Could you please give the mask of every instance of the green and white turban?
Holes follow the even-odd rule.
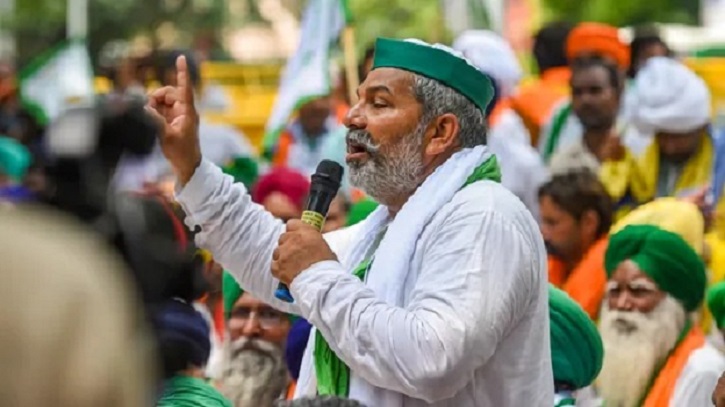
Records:
[[[381,38],[376,41],[373,65],[372,69],[385,68],[393,68],[405,70],[437,81],[453,89],[466,97],[483,112],[485,113],[494,96],[494,89],[490,78],[471,63],[461,53],[441,44],[429,44],[416,39],[400,40]]]

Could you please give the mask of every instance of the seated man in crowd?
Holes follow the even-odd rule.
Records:
[[[603,355],[603,347],[601,338],[594,323],[577,303],[564,292],[550,285],[549,294],[550,336],[551,342],[553,370],[555,385],[555,407],[571,406],[576,405],[577,391],[586,387],[593,383],[602,367]]]
[[[725,369],[725,359],[715,348],[708,344],[702,331],[691,319],[691,313],[699,308],[702,302],[707,281],[704,263],[690,245],[678,235],[652,225],[630,225],[610,237],[605,259],[605,266],[609,280],[601,315],[600,328],[605,350],[604,364],[597,383],[597,390],[607,406],[629,407],[640,406],[665,406],[682,407],[710,405],[711,396],[720,375]]]
[[[259,178],[252,190],[252,200],[256,203],[261,205],[274,216],[286,222],[291,219],[296,219],[300,217],[303,211],[307,197],[309,193],[310,182],[308,177],[297,171],[282,167],[271,169],[270,172]]]
[[[556,175],[539,189],[541,217],[541,231],[549,252],[548,259],[549,281],[570,295],[594,320],[597,316],[605,290],[606,276],[603,266],[604,253],[606,249],[608,232],[612,222],[612,206],[610,198],[605,189],[594,174],[586,171]]]
[[[274,146],[264,153],[271,159],[273,165],[292,168],[308,176],[312,175],[321,160],[327,158],[329,145],[338,145],[339,138],[344,138],[344,131],[334,115],[332,109],[332,102],[329,96],[325,96],[310,101],[300,107],[298,111],[298,116],[283,130]]]
[[[501,166],[502,184],[519,198],[537,219],[539,215],[537,193],[538,187],[548,179],[548,173],[537,151],[531,146],[530,135],[524,121],[511,106],[511,99],[517,88],[522,75],[522,69],[513,50],[507,41],[493,32],[484,30],[469,30],[460,35],[453,44],[453,48],[462,53],[480,70],[492,78],[496,90],[494,99],[488,108],[487,123],[489,130],[487,137],[487,145],[496,156]]]
[[[204,369],[210,354],[209,325],[202,315],[189,304],[181,300],[170,300],[154,311],[153,321],[159,337],[159,345],[161,357],[163,363],[165,383],[157,407],[195,406],[202,407],[232,407],[229,401],[225,398],[211,385],[204,380]]]
[[[657,197],[684,196],[698,192],[711,181],[714,151],[713,142],[709,133],[711,103],[709,90],[703,80],[680,62],[665,57],[654,57],[649,60],[639,73],[632,96],[637,102],[633,105],[632,120],[640,132],[654,135],[654,139],[636,162],[636,171],[632,171],[628,177],[617,176],[621,191],[626,192],[637,204],[647,202]]]
[[[618,28],[599,23],[585,22],[578,25],[569,33],[566,44],[566,53],[570,66],[575,64],[581,59],[600,58],[617,67],[621,83],[630,64],[629,46],[619,38]],[[538,142],[539,150],[542,154],[547,163],[555,153],[581,139],[584,130],[581,123],[574,113],[572,104],[565,100],[553,113],[548,122],[542,129]],[[646,143],[633,128],[629,130],[624,115],[628,108],[622,103],[619,107],[617,127],[628,130],[622,130],[624,144],[635,152],[639,152]]]
[[[598,175],[602,161],[614,158],[615,149],[619,144],[617,139],[621,136],[615,127],[619,108],[622,89],[622,81],[616,66],[611,64],[600,58],[587,58],[577,60],[572,66],[571,90],[572,110],[581,123],[583,130],[583,134],[581,138],[561,148],[553,155],[549,164],[552,173],[563,173],[575,169],[587,169]]]
[[[290,317],[264,303],[241,289],[231,275],[224,273],[224,298],[229,340],[227,345],[226,366],[221,382],[222,391],[232,402],[234,407],[258,406],[269,407],[277,400],[291,398],[294,393],[294,383],[290,378],[284,356],[284,350],[291,323]]]

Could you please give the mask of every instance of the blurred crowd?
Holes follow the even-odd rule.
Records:
[[[654,29],[639,30],[629,44],[619,38],[618,28],[596,23],[552,23],[535,33],[532,52],[539,73],[527,81],[520,60],[505,40],[491,31],[465,31],[451,46],[495,82],[495,97],[488,109],[488,144],[502,167],[502,183],[522,201],[539,222],[547,248],[549,281],[572,298],[597,325],[603,346],[586,347],[584,338],[553,349],[557,393],[578,392],[579,405],[636,406],[706,406],[725,367],[725,212],[722,187],[725,182],[725,141],[712,123],[711,94],[704,81],[676,58]],[[79,160],[72,176],[46,145],[52,123],[42,127],[22,102],[12,66],[3,64],[0,71],[0,257],[7,273],[2,296],[4,332],[0,337],[3,364],[0,396],[0,405],[137,406],[355,406],[355,401],[330,398],[291,401],[311,327],[306,320],[279,312],[245,292],[209,253],[196,248],[174,198],[175,176],[154,139],[138,151],[128,148],[117,154],[106,177],[96,177],[89,160]],[[249,190],[252,200],[283,221],[300,217],[306,203],[312,173],[322,158],[345,163],[346,114],[351,104],[343,76],[331,93],[302,104],[271,148],[260,152],[239,129],[200,119],[199,132],[202,154]],[[176,85],[175,57],[186,54],[201,113],[217,105],[214,90],[202,85],[198,62],[190,52],[172,50],[141,60],[123,56],[106,58],[100,66],[114,87],[100,98],[108,115],[143,104],[148,87]],[[329,210],[324,232],[333,231],[362,221],[378,205],[346,182]],[[77,205],[57,205],[62,199],[100,193],[102,203],[92,219],[82,215],[88,230],[37,205],[50,203],[78,216]],[[374,51],[371,47],[360,60],[359,75],[362,82],[370,69]],[[620,261],[635,256],[645,272],[620,266]],[[67,176],[89,186],[67,192]],[[580,358],[600,361],[592,365],[561,362]],[[552,313],[552,347],[558,325]],[[114,213],[115,227],[108,227],[107,213]],[[97,237],[99,232],[109,238],[106,246]],[[36,392],[38,379],[48,385]]]

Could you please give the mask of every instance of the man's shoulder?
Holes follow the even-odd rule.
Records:
[[[514,225],[521,232],[528,235],[539,233],[538,225],[530,212],[519,198],[499,182],[489,181],[478,181],[467,186],[454,195],[451,201],[442,208],[441,215],[453,220],[469,218],[474,219],[480,219],[484,218],[492,222],[501,222],[505,224]]]

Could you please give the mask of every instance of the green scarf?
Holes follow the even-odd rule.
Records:
[[[316,333],[314,348],[314,360],[317,382],[318,395],[330,395],[342,397],[347,397],[349,393],[350,377],[350,369],[331,349],[328,343],[318,329]],[[501,172],[495,156],[493,155],[477,167],[467,179],[461,189],[477,181],[488,180],[500,182],[501,178]],[[370,267],[373,259],[365,259],[353,270],[353,274],[363,282]]]
[[[177,375],[166,381],[162,396],[158,402],[156,407],[233,407],[230,401],[225,398],[213,387],[201,379],[188,376]]]

